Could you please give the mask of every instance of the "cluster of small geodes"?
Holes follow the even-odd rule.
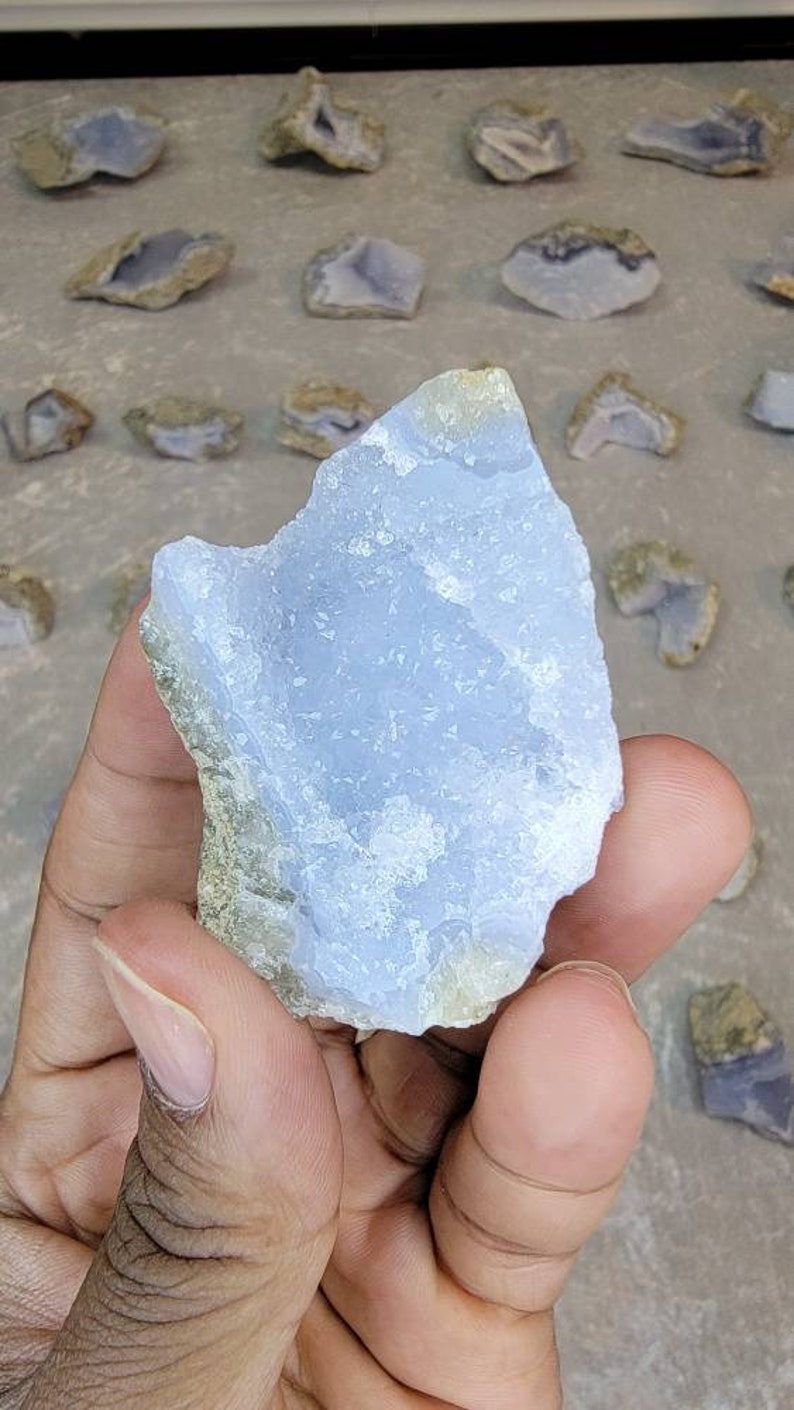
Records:
[[[637,233],[566,220],[519,243],[502,265],[502,282],[523,303],[565,319],[586,320],[609,315],[651,298],[662,277],[653,251]],[[225,234],[169,230],[146,235],[132,231],[90,257],[66,284],[67,295],[153,310],[165,309],[224,272],[234,255],[233,243]],[[98,175],[135,180],[156,165],[166,145],[165,122],[156,113],[112,105],[22,133],[13,143],[19,167],[40,190],[55,190],[85,182]],[[770,172],[779,161],[792,127],[791,116],[743,90],[692,121],[651,117],[632,126],[621,147],[629,155],[667,161],[716,177]],[[625,547],[611,560],[607,576],[617,606],[625,615],[652,614],[658,623],[657,654],[667,666],[688,666],[700,655],[714,629],[720,598],[720,588],[672,545],[653,540]],[[303,275],[304,304],[312,316],[412,318],[420,307],[425,267],[420,255],[388,240],[354,233],[314,255]],[[261,134],[260,153],[272,162],[306,155],[341,170],[376,171],[385,157],[385,131],[382,122],[335,95],[317,69],[303,68]],[[475,112],[464,134],[470,155],[496,182],[525,182],[568,169],[585,155],[559,116],[521,101],[499,100]],[[610,442],[666,456],[674,452],[684,431],[683,419],[639,390],[623,372],[607,371],[575,407],[566,430],[566,446],[573,457],[587,460]],[[163,396],[129,410],[122,419],[133,436],[154,453],[172,459],[200,461],[234,453],[244,430],[242,413],[196,398]],[[378,412],[360,391],[329,381],[309,381],[285,391],[277,434],[279,442],[322,459],[358,437]],[[93,424],[93,414],[68,392],[51,385],[0,421],[12,459],[25,462],[78,446]],[[31,570],[6,566],[0,570],[0,647],[47,636],[54,619],[53,596]],[[794,373],[767,368],[749,395],[745,408],[753,418],[778,431],[794,431]],[[777,251],[755,269],[753,279],[773,296],[794,301],[794,237],[786,235]],[[146,565],[136,564],[118,582],[110,619],[116,627],[145,583]],[[782,597],[794,609],[794,564],[785,574]]]

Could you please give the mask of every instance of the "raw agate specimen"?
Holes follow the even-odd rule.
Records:
[[[373,238],[352,234],[345,237],[335,246],[319,251],[310,262],[304,273],[303,289],[305,306],[310,314],[327,317],[372,317],[413,318],[418,308],[424,284],[424,260],[412,251],[384,238]]]
[[[227,237],[214,233],[193,236],[179,228],[148,236],[133,231],[97,253],[66,284],[66,293],[73,298],[101,299],[111,303],[158,310],[171,306],[186,294],[201,287],[227,268],[234,253],[234,245]]]
[[[721,902],[730,902],[742,896],[751,884],[760,870],[762,858],[762,846],[760,838],[754,836],[742,861],[734,874],[714,899]]]
[[[783,235],[775,249],[767,259],[757,264],[752,272],[753,282],[770,293],[788,301],[794,301],[794,235]]]
[[[627,229],[617,230],[571,221],[564,221],[519,243],[502,265],[502,281],[511,292],[534,307],[570,320],[591,320],[615,313],[648,299],[659,285],[661,274],[654,253],[637,234]]]
[[[512,100],[494,101],[474,114],[466,132],[467,146],[474,160],[496,180],[502,182],[523,182],[570,167],[584,155],[579,144],[569,137],[563,122],[541,107],[536,107]]]
[[[13,141],[12,145],[18,164],[35,185],[46,190],[68,187],[88,181],[95,175],[102,174],[124,179],[135,179],[150,170],[162,155],[166,140],[163,130],[163,120],[155,114],[124,106],[115,105],[84,113],[69,119],[60,119],[25,133]]]
[[[54,623],[55,605],[52,595],[41,580],[25,567],[0,564],[0,649],[11,648],[30,644],[49,636]]]
[[[117,573],[113,580],[111,596],[108,608],[107,619],[108,629],[116,635],[123,630],[133,610],[149,590],[151,575],[151,561],[134,561],[129,563]]]
[[[160,692],[199,768],[206,811],[199,898],[202,921],[270,981],[293,1013],[330,1016],[361,1028],[386,1027],[417,1033],[434,1024],[473,1024],[524,980],[541,951],[549,909],[593,874],[606,820],[621,801],[621,767],[586,549],[545,473],[508,374],[494,370],[449,372],[425,384],[319,468],[308,505],[264,547],[226,549],[191,538],[164,546],[154,558],[151,602],[142,619],[142,639]]]
[[[301,153],[312,153],[333,167],[371,172],[379,167],[383,161],[385,145],[383,124],[362,112],[351,103],[335,98],[325,77],[314,67],[300,69],[290,91],[285,94],[275,115],[263,130],[260,140],[260,153],[271,161]]]
[[[773,369],[766,369],[758,378],[745,403],[745,409],[755,420],[776,430],[794,432],[794,373]]]
[[[92,413],[75,398],[54,386],[29,400],[20,413],[0,415],[0,425],[5,435],[13,459],[24,462],[36,460],[57,452],[66,452],[80,445],[94,419]]]
[[[726,177],[760,172],[769,173],[779,162],[794,123],[790,114],[765,102],[752,92],[743,89],[738,91],[730,101],[714,104],[703,117],[693,120],[677,120],[663,117],[643,119],[626,134],[622,149],[626,154],[665,161],[702,173]]]
[[[588,459],[609,443],[652,452],[661,456],[668,456],[678,447],[686,423],[680,416],[656,403],[637,389],[625,373],[608,371],[575,407],[567,426],[565,435],[568,451],[576,459]]]
[[[721,595],[719,586],[704,577],[692,560],[670,545],[659,541],[649,541],[634,544],[617,552],[608,567],[608,581],[618,608],[626,617],[652,613],[658,622],[657,654],[665,665],[678,667],[689,665],[698,657],[710,638],[717,616]]]
[[[281,418],[277,432],[278,440],[285,445],[323,459],[355,440],[370,425],[377,415],[376,408],[356,389],[322,381],[312,380],[289,389],[283,396],[281,404]]]
[[[794,612],[794,564],[789,566],[784,575],[783,584],[783,599]]]
[[[240,412],[228,410],[211,402],[172,396],[164,396],[150,403],[130,409],[122,419],[134,437],[144,446],[165,458],[198,461],[229,456],[239,447],[244,418]]]
[[[710,1116],[736,1119],[765,1136],[794,1146],[794,1084],[791,1059],[778,1026],[741,983],[730,983],[696,993],[690,998],[689,1013],[691,1035],[700,1076],[705,1109]]]

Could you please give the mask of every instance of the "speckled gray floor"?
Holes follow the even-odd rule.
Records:
[[[624,732],[670,730],[693,737],[728,760],[753,798],[766,847],[765,872],[744,899],[712,908],[640,988],[640,1004],[656,1048],[660,1079],[651,1121],[616,1210],[587,1253],[564,1303],[561,1329],[571,1410],[783,1410],[794,1405],[794,1153],[701,1115],[684,1028],[685,1001],[693,987],[734,977],[747,981],[794,1037],[794,868],[791,864],[794,676],[794,620],[779,600],[780,573],[794,557],[794,441],[762,430],[742,416],[741,400],[763,366],[792,366],[794,311],[747,286],[747,268],[791,225],[794,206],[794,147],[774,179],[719,181],[619,156],[616,140],[628,118],[664,106],[693,114],[719,91],[743,84],[792,103],[794,62],[750,65],[349,76],[342,85],[386,113],[393,155],[380,173],[360,177],[264,166],[255,155],[255,131],[284,81],[259,77],[107,83],[6,85],[0,91],[0,400],[21,399],[53,377],[95,409],[99,423],[83,450],[27,467],[0,464],[1,554],[30,564],[54,584],[60,609],[54,636],[37,650],[8,656],[0,668],[2,803],[0,1062],[9,1054],[23,956],[45,836],[42,814],[69,778],[112,640],[105,621],[113,574],[122,564],[187,531],[242,544],[269,536],[305,500],[313,463],[273,444],[274,411],[283,385],[312,374],[348,379],[384,406],[439,369],[488,359],[505,363],[515,377],[556,485],[571,504],[593,556],[620,726]],[[568,324],[523,310],[498,288],[497,263],[518,239],[569,214],[637,229],[657,250],[666,276],[662,289],[646,307],[591,325]],[[147,101],[172,119],[170,153],[139,186],[101,185],[48,199],[30,192],[13,172],[6,139],[35,121],[109,96]],[[66,301],[60,285],[91,251],[129,229],[174,225],[230,231],[240,252],[229,276],[171,311],[155,314]],[[694,669],[674,674],[655,661],[645,624],[620,619],[604,591],[603,564],[614,545],[644,536],[671,536],[724,584],[725,606],[708,653]],[[427,256],[429,280],[424,308],[413,324],[312,321],[300,311],[300,271],[311,252],[354,228],[403,240]],[[459,139],[465,115],[484,100],[516,92],[549,99],[586,144],[588,159],[567,175],[525,188],[497,188],[469,166]],[[690,418],[684,446],[668,463],[614,448],[586,465],[567,458],[561,432],[574,400],[609,366],[630,369],[641,388]],[[248,440],[235,459],[201,469],[149,459],[119,424],[123,410],[160,389],[222,397],[248,414]]]

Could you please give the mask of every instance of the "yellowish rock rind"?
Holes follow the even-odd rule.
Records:
[[[7,607],[22,614],[28,639],[33,642],[46,638],[52,630],[55,616],[55,602],[52,594],[40,578],[25,566],[0,564],[0,601]]]
[[[759,1053],[766,1051],[781,1040],[781,1033],[774,1022],[742,984],[730,983],[704,990],[691,996],[689,1004],[689,1020],[693,1044],[698,1061],[708,1064],[727,1061],[750,1052]]]

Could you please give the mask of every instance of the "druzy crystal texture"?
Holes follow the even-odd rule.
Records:
[[[151,600],[140,625],[156,684],[199,768],[206,812],[198,906],[204,923],[262,974],[294,1013],[331,1016],[363,1029],[389,1027],[417,1033],[436,1023],[463,1025],[479,1020],[522,982],[541,952],[549,910],[593,874],[605,823],[621,799],[621,764],[585,546],[548,480],[511,381],[504,371],[449,372],[425,384],[319,467],[308,505],[266,545],[252,548],[219,547],[191,538],[167,545],[154,558]]]

